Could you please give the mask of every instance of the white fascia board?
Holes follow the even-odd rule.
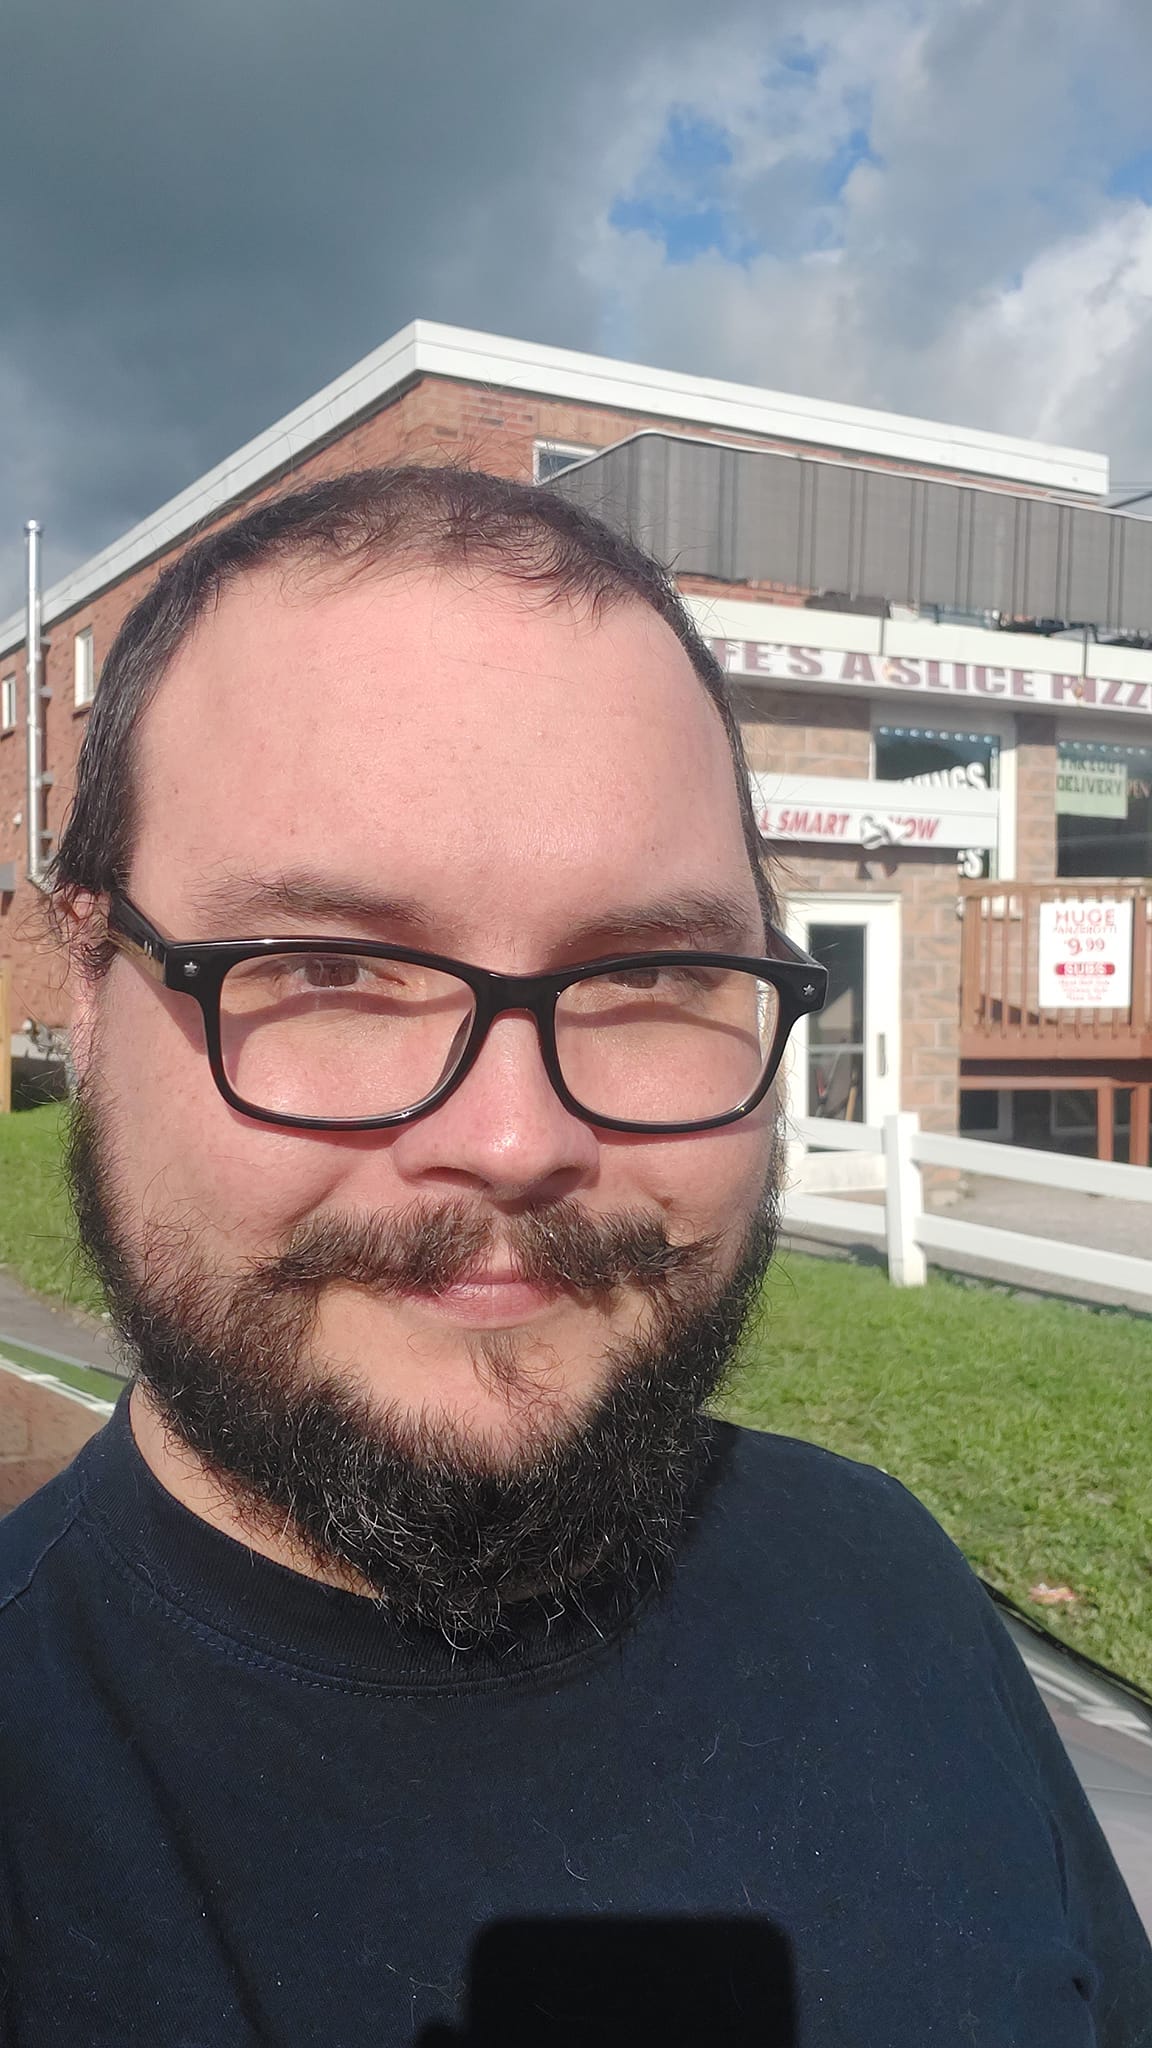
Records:
[[[43,619],[46,626],[162,551],[238,497],[255,490],[271,476],[340,429],[368,407],[417,375],[416,323],[411,323],[376,351],[243,447],[43,594]],[[25,617],[22,610],[0,625],[0,654],[24,643]]]
[[[1101,454],[759,388],[743,384],[664,371],[645,366],[418,321],[421,366],[426,372],[675,420],[693,421],[734,432],[778,437],[924,465],[961,470],[1073,494],[1104,496],[1109,488],[1108,458]]]
[[[1104,497],[1109,482],[1106,456],[696,376],[416,320],[46,592],[42,611],[46,625],[86,601],[326,440],[417,375],[431,375],[666,420],[705,425],[725,432],[789,440],[921,466],[958,470],[1075,495]],[[23,643],[23,613],[0,624],[0,654]]]

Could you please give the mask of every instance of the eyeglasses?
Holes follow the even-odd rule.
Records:
[[[373,1129],[404,1125],[442,1105],[475,1064],[494,1019],[513,1012],[532,1015],[549,1081],[568,1112],[598,1127],[626,1132],[679,1134],[732,1124],[756,1109],[768,1090],[795,1022],[825,1002],[828,972],[773,928],[769,941],[782,957],[749,958],[720,952],[669,950],[599,959],[540,975],[504,975],[442,956],[356,940],[311,937],[180,943],[165,939],[126,897],[110,897],[108,936],[169,989],[192,998],[202,1012],[209,1065],[220,1094],[235,1110],[264,1123],[310,1129]]]

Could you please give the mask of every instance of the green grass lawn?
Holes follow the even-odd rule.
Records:
[[[1127,1313],[1017,1300],[1002,1291],[936,1276],[922,1289],[894,1289],[881,1270],[784,1253],[769,1279],[760,1324],[747,1346],[747,1361],[721,1406],[736,1421],[810,1440],[889,1471],[923,1500],[980,1573],[1059,1635],[1152,1691],[1152,1322]],[[1073,1589],[1076,1605],[1049,1609],[1029,1602],[1029,1589],[1040,1582]]]
[[[58,1301],[97,1312],[102,1308],[98,1286],[78,1256],[61,1163],[63,1104],[53,1103],[0,1116],[0,1267],[5,1267],[27,1287]]]
[[[1129,1314],[1015,1300],[999,1290],[934,1277],[924,1289],[894,1290],[880,1270],[784,1253],[769,1277],[762,1316],[723,1407],[734,1420],[808,1439],[889,1470],[919,1495],[981,1572],[1054,1631],[1152,1691],[1152,1322]],[[0,1262],[31,1288],[88,1308],[100,1307],[95,1285],[78,1262],[60,1169],[61,1109],[51,1105],[0,1118]],[[1028,1589],[1039,1582],[1073,1588],[1079,1600],[1064,1610],[1030,1606]]]

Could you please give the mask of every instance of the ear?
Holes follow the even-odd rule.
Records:
[[[62,901],[61,907],[67,964],[65,987],[69,1011],[69,1049],[72,1064],[79,1083],[85,1081],[92,1059],[100,994],[104,978],[97,966],[101,946],[107,935],[103,899],[88,892],[80,891]]]

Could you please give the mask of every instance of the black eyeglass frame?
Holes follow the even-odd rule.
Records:
[[[137,958],[162,986],[195,1000],[202,1014],[208,1060],[217,1091],[232,1108],[254,1120],[274,1126],[314,1130],[355,1131],[401,1127],[437,1109],[464,1080],[478,1058],[492,1023],[504,1013],[529,1013],[534,1019],[543,1063],[555,1093],[569,1113],[597,1128],[639,1135],[683,1135],[728,1126],[751,1114],[761,1103],[777,1073],[791,1031],[802,1016],[820,1011],[827,997],[828,971],[774,927],[769,927],[770,942],[781,949],[783,958],[746,956],[724,952],[669,949],[601,958],[539,975],[507,975],[433,953],[364,940],[313,936],[182,942],[167,940],[127,897],[117,891],[109,897],[108,937],[119,949]],[[381,1116],[341,1119],[303,1116],[260,1109],[237,1094],[227,1078],[221,1041],[220,1000],[224,978],[233,967],[273,952],[288,954],[336,954],[402,961],[448,973],[471,988],[476,1006],[467,1041],[453,1070],[426,1098],[406,1109]],[[622,970],[684,964],[746,970],[775,988],[780,1004],[774,1043],[765,1070],[753,1091],[735,1108],[715,1117],[688,1122],[654,1124],[597,1115],[572,1095],[563,1078],[555,1037],[555,1009],[560,996],[579,981]]]

